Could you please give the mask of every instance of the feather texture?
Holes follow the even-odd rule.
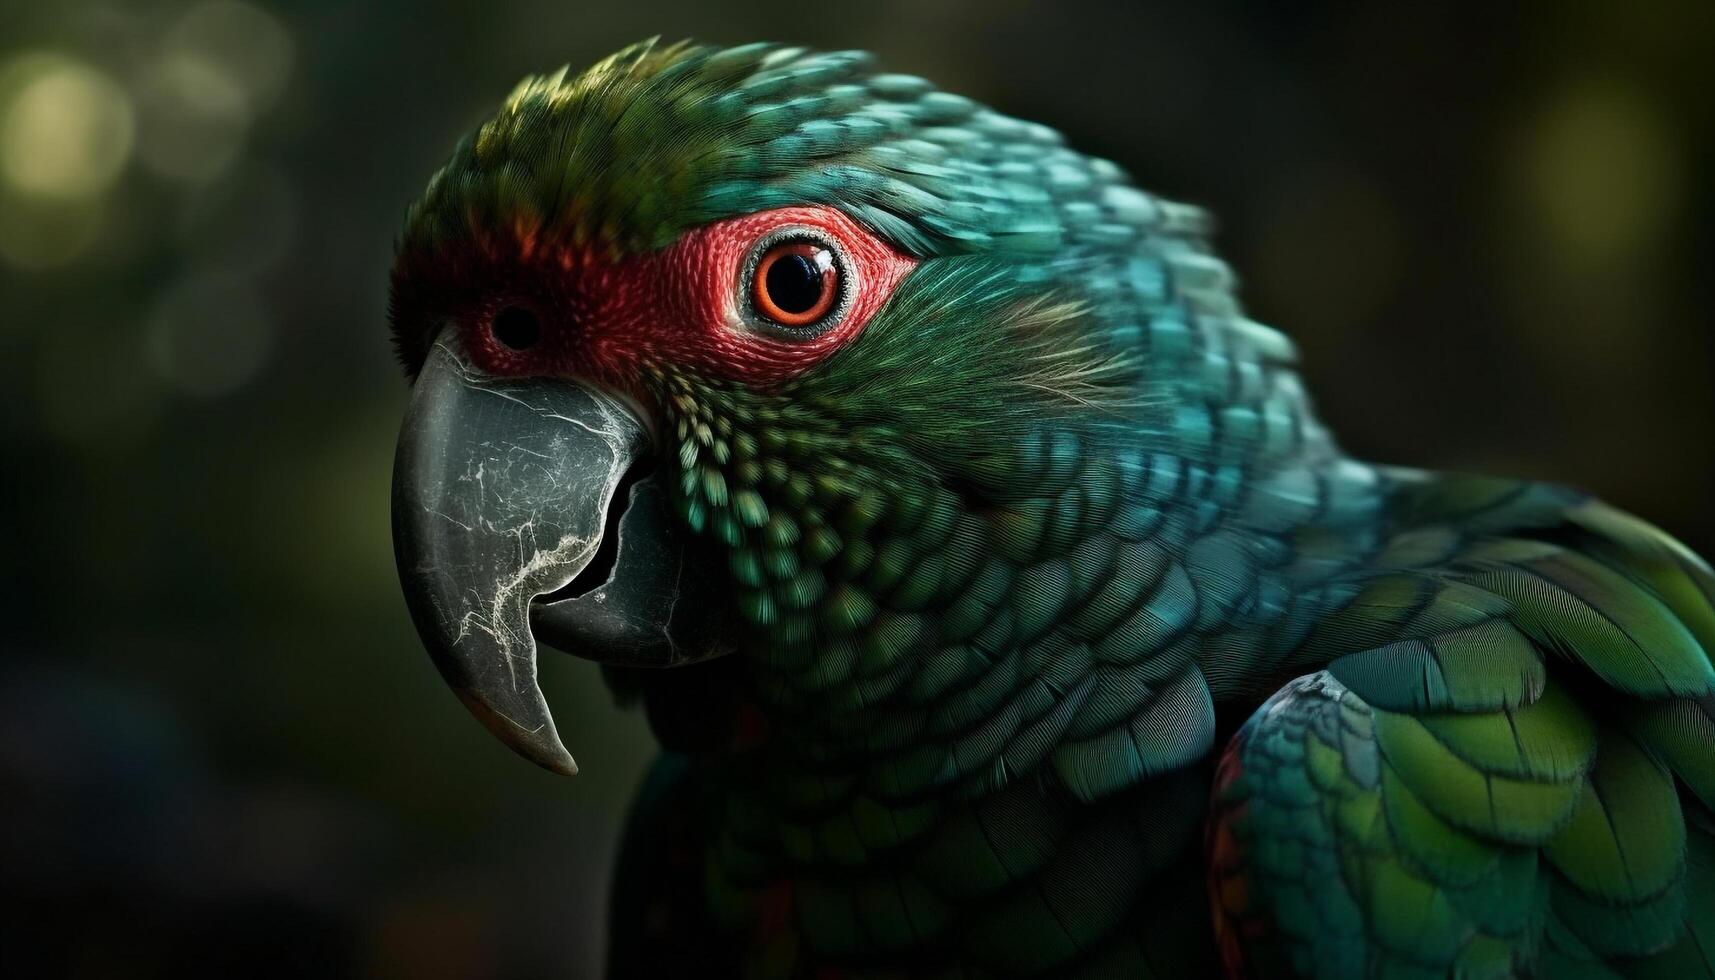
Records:
[[[1562,497],[1559,524],[1544,519],[1542,491],[1447,479],[1444,502],[1416,477],[1401,484],[1403,520],[1453,521],[1459,546],[1428,569],[1379,569],[1353,602],[1321,625],[1305,646],[1325,653],[1391,636],[1379,646],[1340,655],[1323,672],[1292,682],[1258,711],[1225,752],[1209,846],[1219,928],[1229,968],[1243,974],[1365,977],[1414,970],[1430,975],[1658,976],[1671,963],[1680,976],[1713,976],[1703,945],[1715,879],[1700,858],[1711,845],[1707,782],[1715,747],[1708,709],[1712,680],[1699,626],[1714,579],[1705,565],[1658,532],[1595,503]],[[1326,888],[1343,897],[1304,908],[1305,892]],[[1359,940],[1350,914],[1369,900]],[[1304,842],[1286,851],[1269,842],[1280,837]],[[1424,535],[1407,522],[1397,534]]]
[[[454,300],[540,270],[652,254],[708,223],[785,206],[831,205],[917,264],[858,336],[814,368],[776,384],[747,384],[657,357],[627,380],[653,412],[677,518],[725,554],[739,655],[675,672],[606,671],[673,750],[638,804],[616,889],[614,974],[645,977],[686,972],[671,937],[683,934],[698,972],[760,976],[1204,976],[1221,960],[1232,977],[1714,976],[1715,577],[1701,560],[1650,526],[1561,487],[1376,467],[1345,457],[1311,411],[1286,337],[1245,317],[1205,212],[1137,190],[1116,165],[1074,152],[1049,128],[1001,115],[914,77],[880,73],[862,53],[644,42],[583,71],[530,78],[453,155],[406,217],[390,311],[401,356],[414,372]]]

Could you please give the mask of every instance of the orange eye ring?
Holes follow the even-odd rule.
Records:
[[[810,326],[825,317],[836,306],[840,293],[840,269],[834,253],[829,247],[814,241],[797,240],[774,245],[758,259],[753,276],[752,297],[756,312],[779,325],[796,328]]]

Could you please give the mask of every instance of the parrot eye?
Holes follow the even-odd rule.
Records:
[[[814,321],[831,309],[836,295],[838,274],[830,251],[812,242],[797,242],[774,247],[761,258],[755,274],[755,297],[760,311],[770,318],[790,326],[800,326]]]
[[[746,264],[750,313],[761,328],[793,338],[805,338],[821,334],[839,321],[849,303],[851,291],[843,254],[834,243],[807,229],[786,229],[764,238],[754,249],[751,261]]]
[[[490,329],[495,339],[501,344],[514,351],[526,350],[535,345],[541,336],[541,327],[537,315],[524,307],[514,305],[504,307],[495,313],[491,321]]]

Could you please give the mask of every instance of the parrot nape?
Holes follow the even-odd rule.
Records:
[[[646,42],[587,69],[529,78],[455,152],[408,213],[391,279],[390,322],[413,389],[397,453],[393,525],[402,584],[423,642],[456,694],[500,738],[543,767],[575,772],[535,679],[538,642],[599,662],[617,699],[642,707],[665,750],[642,786],[621,847],[611,907],[609,969],[614,977],[1715,977],[1715,578],[1705,561],[1645,522],[1560,486],[1371,465],[1344,455],[1310,408],[1288,339],[1244,315],[1204,212],[1135,189],[1116,165],[1070,150],[1057,133],[874,66],[864,53]]]

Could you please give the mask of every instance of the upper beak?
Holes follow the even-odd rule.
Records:
[[[393,521],[398,572],[419,634],[445,679],[471,711],[509,746],[546,768],[571,775],[578,767],[561,741],[537,680],[536,639],[599,662],[640,666],[671,666],[723,653],[722,605],[712,596],[686,595],[718,581],[705,566],[710,557],[697,542],[674,532],[661,487],[652,476],[635,481],[628,498],[616,491],[651,460],[651,434],[625,401],[596,387],[564,379],[496,379],[478,372],[447,340],[436,341],[415,384],[400,436],[394,474]]]

